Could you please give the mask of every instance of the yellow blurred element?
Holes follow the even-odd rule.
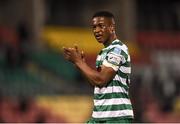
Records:
[[[72,27],[64,27],[52,26],[48,26],[44,28],[43,32],[42,37],[46,44],[51,47],[59,51],[62,51],[62,47],[72,47],[76,44],[78,45],[79,49],[83,50],[85,53],[86,54],[93,54],[95,55],[99,53],[99,52],[103,47],[103,45],[97,42],[95,38],[94,37],[92,30],[88,28]],[[141,52],[142,52],[136,42],[128,41],[121,41],[124,43],[128,46],[130,54],[134,56],[140,56]]]
[[[175,100],[173,108],[176,113],[180,113],[180,96],[178,96]]]
[[[134,56],[139,56],[142,52],[138,45],[137,46],[136,42],[126,41],[127,42],[123,42],[128,46],[129,53]]]
[[[81,123],[85,122],[90,118],[92,110],[92,104],[93,98],[91,96],[87,96],[85,95],[83,96],[40,96],[37,98],[37,102],[39,106],[45,107],[50,109],[53,113],[54,114],[64,118],[69,123]]]
[[[95,53],[100,52],[98,51],[104,47],[96,41],[91,30],[87,28],[67,27],[47,26],[49,27],[45,27],[42,36],[43,40],[51,47],[52,47],[61,51],[63,46],[68,47],[72,47],[76,44],[77,44],[79,48],[87,53]]]

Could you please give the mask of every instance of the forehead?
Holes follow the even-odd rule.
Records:
[[[100,24],[110,24],[111,21],[109,20],[112,20],[106,17],[94,17],[92,20],[92,24],[94,25],[102,23]]]

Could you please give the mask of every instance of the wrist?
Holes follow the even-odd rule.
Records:
[[[83,61],[81,60],[77,61],[76,60],[75,64],[78,68],[79,67],[83,64]]]

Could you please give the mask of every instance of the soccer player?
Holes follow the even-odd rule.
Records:
[[[115,22],[114,15],[107,11],[101,11],[94,14],[92,18],[92,26],[95,38],[98,42],[103,44],[104,47],[99,53],[96,60],[96,66],[97,70],[92,69],[85,61],[84,53],[79,50],[77,46],[70,48],[63,48],[64,52],[64,57],[68,60],[76,65],[79,70],[83,73],[88,80],[90,84],[94,85],[94,107],[92,117],[87,123],[131,123],[134,117],[133,112],[132,106],[129,95],[129,88],[131,68],[130,65],[130,57],[127,46],[120,41],[117,37],[115,30]]]

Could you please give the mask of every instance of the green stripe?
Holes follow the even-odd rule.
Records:
[[[126,72],[126,73],[122,71],[127,71],[123,69],[118,71],[120,71],[120,72],[124,74],[128,75],[132,74],[130,72]],[[126,67],[126,68],[131,69],[130,67]]]
[[[127,61],[126,63],[122,64],[121,65],[121,66],[130,67],[131,67],[131,63]]]
[[[129,87],[126,85],[125,85],[121,82],[117,80],[114,80],[110,82],[110,84],[109,82],[107,86],[119,86],[123,88],[127,91],[128,91]]]
[[[94,94],[94,99],[97,100],[107,99],[116,98],[125,98],[129,99],[129,98],[128,94],[124,93],[107,93],[105,94]]]
[[[118,73],[118,74],[121,78],[125,78],[126,79],[127,78],[129,74],[125,73],[123,73],[123,72],[119,70]]]
[[[132,110],[132,105],[128,104],[121,104],[119,105],[109,105],[99,106],[95,106],[93,111],[99,111],[97,112],[104,111],[111,111],[124,110]]]
[[[128,57],[128,54],[126,54],[122,49],[121,54],[121,55],[125,57],[126,61]]]
[[[98,68],[101,64],[102,66],[102,61],[96,61],[96,65]]]

